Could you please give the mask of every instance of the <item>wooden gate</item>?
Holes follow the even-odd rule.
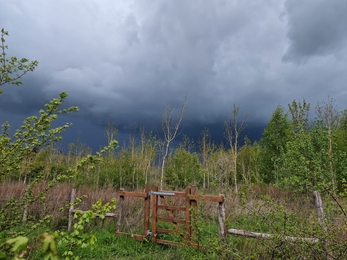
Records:
[[[119,219],[117,225],[117,230],[116,235],[131,235],[136,239],[141,241],[146,238],[151,238],[152,242],[163,244],[174,245],[184,242],[190,244],[192,235],[192,213],[197,206],[197,201],[202,200],[206,201],[219,202],[219,218],[220,222],[219,226],[221,235],[225,237],[225,224],[224,195],[214,196],[196,195],[196,186],[187,187],[184,192],[174,191],[159,191],[157,186],[146,185],[145,192],[128,192],[121,190],[118,193],[120,197],[119,214]],[[144,215],[144,227],[142,235],[125,233],[120,231],[122,224],[123,218],[124,196],[144,198],[144,207],[143,211]],[[160,239],[161,234],[177,234],[180,238],[180,242]],[[164,223],[168,223],[172,228],[159,226]]]

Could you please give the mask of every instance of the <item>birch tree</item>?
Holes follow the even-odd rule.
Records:
[[[329,144],[328,152],[329,156],[329,165],[332,184],[334,193],[335,193],[336,181],[336,175],[335,170],[333,166],[333,142],[334,134],[337,130],[339,125],[340,117],[340,113],[338,109],[336,107],[334,103],[334,100],[329,98],[330,99],[326,102],[318,102],[316,109],[316,113],[318,118],[321,122],[328,132]]]
[[[238,192],[237,173],[237,161],[239,145],[239,137],[241,133],[245,128],[247,125],[246,121],[248,117],[247,111],[243,119],[240,119],[239,112],[240,112],[240,108],[234,104],[232,112],[228,120],[224,124],[224,131],[225,137],[227,140],[231,149],[232,149],[232,159],[234,167],[233,166],[232,172],[233,170],[233,175],[235,190],[236,194]]]
[[[162,121],[162,128],[164,136],[164,148],[162,162],[161,169],[160,188],[163,189],[163,184],[165,168],[166,160],[169,153],[169,149],[172,142],[179,134],[180,132],[180,128],[183,117],[185,115],[187,108],[185,104],[187,99],[187,95],[186,95],[183,100],[178,114],[175,118],[173,114],[173,109],[171,105],[166,104],[166,108],[165,112],[162,116],[161,123]]]

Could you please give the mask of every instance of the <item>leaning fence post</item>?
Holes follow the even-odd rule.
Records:
[[[315,204],[317,212],[319,224],[321,225],[324,230],[324,231],[327,235],[327,229],[326,222],[322,200],[319,192],[317,191],[313,191],[313,195],[315,199]],[[326,239],[324,243],[324,244],[326,252],[327,258],[325,259],[330,260],[332,259],[328,248],[329,243]]]
[[[68,229],[69,233],[71,231],[72,227],[74,209],[74,205],[73,204],[75,200],[76,196],[76,189],[72,189],[71,196],[69,212]]]
[[[313,191],[313,195],[315,199],[315,204],[317,212],[319,224],[323,227],[326,232],[327,230],[325,223],[325,219],[324,210],[321,197],[319,192],[317,191]]]
[[[125,196],[121,195],[119,197],[119,216],[117,224],[117,232],[120,232],[121,230],[123,220],[124,212],[124,197]],[[120,191],[124,191],[123,187],[122,189],[121,187]]]
[[[225,202],[223,193],[218,195],[223,198],[222,202],[219,202],[218,209],[218,215],[219,229],[219,233],[223,240],[226,238],[226,232],[225,215]]]

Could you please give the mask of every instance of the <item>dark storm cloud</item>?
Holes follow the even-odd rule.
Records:
[[[3,93],[0,97],[0,109],[9,113],[21,115],[26,115],[30,114],[37,113],[39,109],[43,109],[45,104],[50,100],[45,96],[43,90],[45,85],[46,79],[43,77],[38,77],[32,74],[30,75],[28,74],[24,80],[23,78],[23,85],[18,86],[12,85],[7,85],[3,87]]]
[[[335,0],[310,0],[306,1],[292,0],[286,0],[285,5],[288,15],[288,23],[289,29],[287,35],[290,41],[290,45],[283,58],[284,61],[301,61],[315,55],[321,56],[331,54],[338,54],[342,47],[346,52],[347,36],[347,1]]]
[[[252,129],[265,125],[277,105],[286,105],[296,99],[304,98],[313,104],[330,96],[343,106],[347,97],[346,87],[346,19],[343,12],[345,2],[336,0],[284,1],[272,0],[264,2],[254,1],[186,1],[180,0],[136,1],[80,0],[72,1],[18,0],[4,2],[0,11],[0,25],[10,32],[8,54],[39,60],[40,64],[37,70],[25,79],[25,86],[4,93],[1,97],[2,121],[7,120],[6,114],[26,116],[40,108],[50,99],[58,96],[59,92],[66,91],[69,95],[66,105],[79,105],[80,112],[70,117],[75,122],[72,132],[80,130],[96,142],[93,133],[99,132],[98,136],[102,136],[103,129],[107,123],[113,122],[119,126],[121,134],[125,136],[141,125],[157,133],[161,132],[160,119],[167,103],[178,111],[185,96],[188,109],[183,121],[184,128],[188,135],[197,136],[207,126],[215,135],[222,136],[222,124],[230,115],[234,103],[241,108],[241,116],[247,111]]]

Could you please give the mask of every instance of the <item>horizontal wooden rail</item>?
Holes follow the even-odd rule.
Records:
[[[273,239],[279,237],[272,234],[262,233],[246,231],[247,230],[233,229],[228,229],[227,232],[229,234],[237,235],[242,236],[254,238]],[[283,239],[284,240],[288,242],[294,242],[296,241],[307,242],[315,243],[319,242],[319,239],[315,238],[304,238],[296,237],[284,236]]]
[[[140,197],[144,198],[148,197],[148,193],[144,192],[129,192],[121,190],[117,192],[119,193],[118,194],[119,196],[134,197]]]
[[[159,191],[165,193],[170,193],[174,194],[171,196],[180,197],[186,197],[186,193],[185,192],[175,191]],[[158,196],[160,196],[159,194]],[[165,196],[164,194],[163,196]]]
[[[158,205],[157,208],[160,209],[174,210],[181,211],[185,211],[186,209],[186,207],[178,206],[170,206],[162,205]]]
[[[134,238],[136,239],[134,240],[143,241],[143,238],[144,240],[147,236],[136,234],[132,234],[124,232],[116,231],[115,234],[117,236],[130,236]]]
[[[201,195],[190,195],[189,198],[191,200],[203,201],[218,202],[224,202],[224,197],[222,196],[217,196]]]
[[[84,214],[88,211],[85,211],[77,209],[74,208],[74,204],[76,197],[76,189],[72,189],[71,193],[70,206],[68,214],[68,231],[70,232],[72,229],[73,225],[73,221],[74,213],[79,213]],[[119,214],[118,214],[110,212],[104,214],[104,217],[110,217],[114,218],[119,217]],[[102,216],[101,215],[97,213],[93,213],[94,216],[98,217]]]
[[[157,217],[157,220],[160,221],[174,223],[180,223],[185,224],[186,222],[186,220],[184,219],[173,218],[169,218]]]

